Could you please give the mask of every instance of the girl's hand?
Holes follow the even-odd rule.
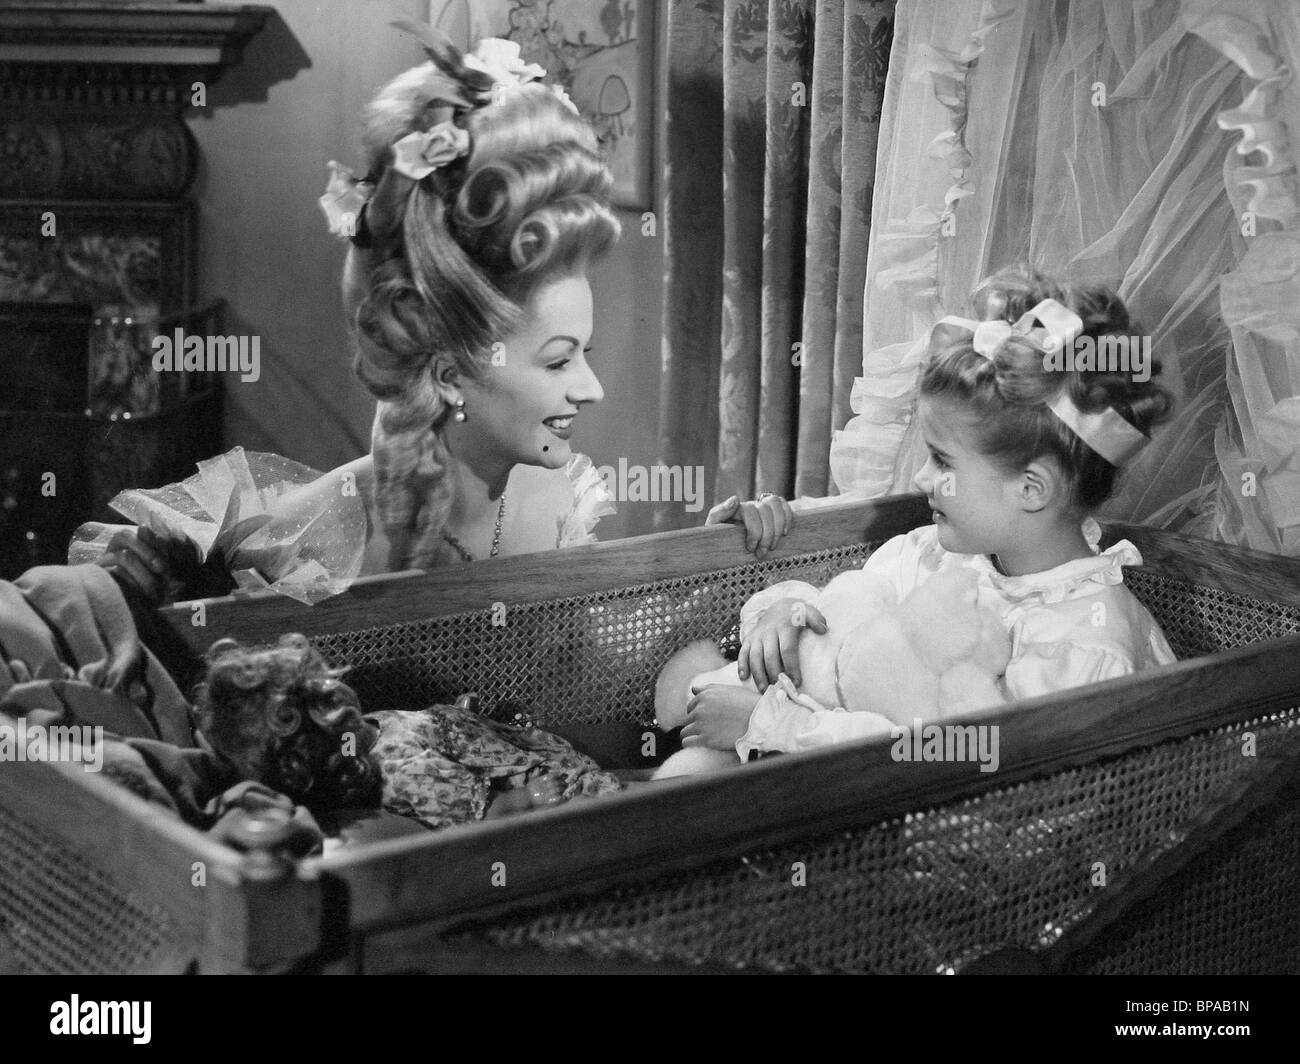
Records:
[[[792,530],[794,523],[794,514],[789,504],[783,497],[768,493],[761,493],[757,501],[740,502],[737,496],[733,496],[710,510],[705,525],[724,523],[744,523],[746,531],[746,549],[762,560],[780,538]]]
[[[682,747],[700,746],[721,750],[732,750],[748,729],[749,719],[760,697],[748,689],[725,684],[709,684],[699,688],[692,688],[694,695],[687,708],[688,721],[682,730]]]
[[[752,676],[760,691],[764,691],[784,671],[797,687],[802,684],[798,660],[798,648],[801,630],[806,627],[820,635],[826,633],[828,627],[823,615],[814,607],[797,598],[783,598],[764,611],[741,647],[737,664],[740,678],[745,681]]]
[[[159,606],[168,600],[171,589],[171,568],[168,557],[169,543],[147,528],[140,527],[121,530],[112,536],[104,553],[96,562],[121,581],[133,584],[149,602]]]

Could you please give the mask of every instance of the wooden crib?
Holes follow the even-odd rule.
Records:
[[[1134,540],[1146,564],[1128,572],[1129,585],[1161,622],[1180,663],[1030,703],[981,719],[1000,728],[1000,769],[987,774],[970,762],[894,762],[888,740],[768,759],[709,777],[645,784],[623,794],[439,832],[379,819],[338,850],[293,864],[218,844],[105,781],[66,766],[9,763],[0,769],[0,947],[21,971],[757,971],[958,972],[1002,967],[1072,973],[1300,971],[1300,562],[1134,527],[1114,526],[1106,536]],[[257,643],[300,630],[342,664],[368,707],[414,708],[477,690],[485,711],[508,720],[522,714],[563,735],[610,767],[647,768],[673,749],[651,720],[656,670],[681,643],[706,635],[735,650],[738,606],[759,587],[795,576],[821,584],[887,539],[930,519],[919,496],[870,501],[837,501],[800,515],[796,530],[762,563],[744,553],[737,527],[694,529],[441,571],[370,579],[312,609],[273,595],[206,601],[205,625],[190,604],[165,611],[172,630],[198,650],[224,634]]]

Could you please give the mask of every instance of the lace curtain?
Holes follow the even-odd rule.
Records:
[[[714,469],[713,497],[751,496],[759,490],[820,497],[828,493],[831,432],[850,417],[849,396],[861,364],[862,308],[876,142],[895,0],[672,0],[668,5],[668,172],[666,202],[667,261],[660,433],[663,462]],[[657,526],[691,517],[665,508]]]
[[[1300,7],[1288,0],[1191,0],[1135,3],[1106,0],[900,0],[885,95],[866,281],[863,372],[851,391],[854,417],[832,443],[831,472],[840,489],[871,497],[906,490],[923,457],[911,416],[924,337],[939,316],[966,311],[966,297],[980,276],[1021,258],[1065,279],[1115,284],[1153,344],[1165,385],[1177,394],[1177,413],[1127,471],[1105,515],[1288,554],[1300,553],[1300,262],[1296,172],[1300,92],[1289,70],[1300,61]]]

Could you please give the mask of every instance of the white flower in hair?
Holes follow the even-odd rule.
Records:
[[[468,153],[470,140],[468,132],[449,120],[438,124],[426,132],[412,132],[393,144],[394,156],[394,169],[414,180],[419,180],[448,163]]]
[[[521,86],[545,77],[546,73],[544,68],[534,63],[526,63],[522,60],[520,46],[517,42],[498,38],[488,38],[480,40],[473,53],[466,54],[463,58],[465,66],[484,73],[493,78],[497,88],[494,94],[494,100],[499,100],[503,93],[517,90]]]

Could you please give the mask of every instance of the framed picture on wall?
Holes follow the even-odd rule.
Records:
[[[524,61],[538,63],[548,71],[547,80],[562,85],[587,119],[592,123],[614,177],[616,206],[645,211],[653,208],[654,124],[654,5],[648,0],[429,0],[429,22],[467,52],[481,38],[498,37],[519,42]]]

